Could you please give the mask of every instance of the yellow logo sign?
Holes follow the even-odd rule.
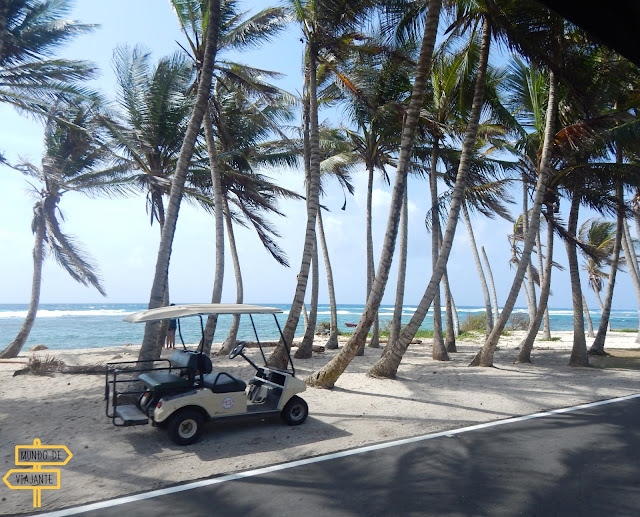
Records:
[[[2,479],[10,489],[33,489],[33,505],[35,509],[41,507],[41,490],[48,489],[60,489],[60,469],[42,469],[42,466],[66,465],[73,455],[65,445],[42,445],[40,439],[34,439],[33,445],[15,445],[15,464],[19,466],[32,466],[33,468],[10,469]]]

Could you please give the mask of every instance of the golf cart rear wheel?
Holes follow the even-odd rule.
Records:
[[[281,413],[281,416],[288,425],[294,426],[302,424],[306,419],[308,415],[308,405],[301,397],[293,396],[284,407]]]
[[[192,409],[182,409],[173,414],[169,419],[168,428],[168,433],[171,440],[178,445],[189,445],[196,442],[199,438],[202,432],[202,428],[204,423],[204,419],[202,415],[199,411]]]

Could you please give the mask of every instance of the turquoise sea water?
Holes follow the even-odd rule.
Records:
[[[127,343],[141,344],[145,325],[124,322],[122,318],[129,313],[145,309],[147,304],[41,304],[26,347],[42,343],[51,349],[68,349],[113,346]],[[24,304],[0,304],[0,349],[4,348],[15,337],[25,317],[28,306]],[[340,331],[350,331],[344,323],[357,323],[365,305],[338,305],[338,320]],[[610,320],[612,328],[638,328],[638,312],[634,310],[614,310]],[[551,330],[573,330],[573,314],[571,309],[550,309]],[[279,335],[272,315],[255,315],[254,319],[260,339],[276,339]],[[181,319],[183,335],[186,343],[197,343],[201,336],[198,318]],[[224,340],[231,322],[232,316],[219,316],[215,342]],[[239,335],[240,339],[253,339],[253,331],[249,318],[243,315]],[[393,306],[382,306],[379,311],[381,326],[390,320],[393,314]],[[458,307],[458,312],[461,323],[469,314],[485,311],[480,307]],[[282,309],[283,313],[277,316],[283,326],[289,310],[289,304],[262,304]],[[318,309],[318,321],[328,321],[330,316],[329,305],[320,305]],[[407,305],[403,310],[403,323],[407,323],[415,312],[416,305]],[[431,329],[433,321],[430,312],[422,325],[424,329]],[[599,312],[591,311],[593,323],[596,329],[599,321]],[[296,335],[301,336],[303,332],[302,317]],[[518,308],[513,312],[527,314],[526,308]]]

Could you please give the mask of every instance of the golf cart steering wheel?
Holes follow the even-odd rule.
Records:
[[[233,359],[237,356],[241,354],[247,342],[243,341],[239,341],[229,354],[229,359]]]

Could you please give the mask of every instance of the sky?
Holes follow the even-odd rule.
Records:
[[[44,265],[40,303],[148,303],[158,249],[159,231],[157,224],[151,226],[144,197],[91,199],[77,193],[67,193],[59,204],[64,216],[63,231],[75,237],[96,264],[107,296],[74,282],[49,256]],[[99,25],[94,32],[78,37],[60,51],[63,57],[93,61],[100,69],[100,75],[91,85],[113,101],[116,90],[111,60],[115,46],[143,44],[157,60],[178,50],[185,40],[167,0],[111,0],[107,2],[77,0],[70,18]],[[279,243],[287,254],[292,267],[284,268],[269,256],[253,231],[237,227],[235,231],[243,277],[246,303],[291,303],[303,246],[307,210],[301,201],[284,201],[278,205],[287,217],[270,217],[281,235]],[[355,196],[347,195],[346,210],[341,210],[345,198],[341,187],[329,185],[321,201],[329,210],[323,214],[338,304],[363,304],[366,290],[365,235],[366,171],[354,172]],[[31,290],[33,236],[31,229],[33,189],[19,172],[0,165],[0,303],[28,303]],[[173,303],[208,302],[211,297],[215,260],[213,217],[184,202],[180,210],[170,267],[170,290]],[[431,266],[430,236],[423,223],[429,203],[429,187],[425,180],[409,178],[409,250],[405,305],[417,305],[429,281]],[[294,26],[261,49],[227,57],[242,63],[287,74],[277,85],[293,93],[300,93],[302,82],[301,66],[303,49],[298,28]],[[509,265],[510,252],[507,237],[513,226],[509,221],[474,216],[473,223],[477,246],[484,246],[492,266],[500,306],[506,298],[515,272]],[[43,134],[41,124],[4,106],[0,106],[0,151],[11,162],[26,160],[40,164]],[[458,306],[485,305],[464,224],[461,218],[449,261],[449,276],[454,299]],[[374,257],[378,262],[389,209],[391,188],[376,176],[373,199]],[[571,291],[567,270],[553,272],[550,308],[571,308]],[[638,305],[627,273],[619,275],[613,302],[614,309],[635,309]],[[303,176],[299,170],[263,171],[285,187],[303,193]],[[235,302],[235,280],[227,249],[222,302]],[[394,304],[397,261],[394,263],[382,305]],[[329,117],[333,124],[349,124],[342,111],[320,112],[320,119]],[[241,2],[243,9],[257,10],[275,3],[266,1]],[[323,265],[320,272],[320,303],[328,303]],[[554,259],[566,267],[565,247],[557,241]],[[597,309],[595,295],[583,285],[590,307]],[[526,306],[524,296],[520,295],[516,306]],[[515,217],[519,212],[518,205],[510,205]],[[514,191],[514,199],[519,200],[521,195]]]

